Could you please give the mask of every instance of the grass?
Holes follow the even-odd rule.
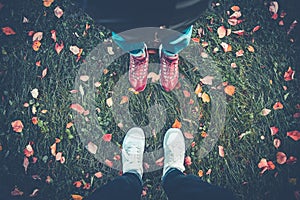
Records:
[[[194,25],[193,38],[199,38],[198,31],[200,27],[204,28],[206,34],[200,38],[200,43],[207,42],[206,52],[214,61],[221,76],[220,83],[227,82],[235,87],[235,93],[231,96],[223,93],[220,101],[226,104],[226,115],[220,136],[208,154],[204,157],[199,156],[203,151],[203,141],[202,132],[207,132],[215,124],[210,124],[212,118],[211,111],[215,100],[210,85],[203,85],[203,90],[211,96],[211,102],[205,103],[192,92],[206,74],[201,70],[201,66],[195,66],[185,60],[181,61],[180,72],[193,88],[188,88],[188,84],[182,84],[181,88],[171,93],[163,92],[156,83],[149,84],[144,92],[137,94],[128,91],[126,80],[120,91],[129,97],[129,102],[119,105],[119,99],[112,101],[116,107],[127,112],[136,124],[150,127],[152,136],[146,140],[146,153],[161,149],[164,132],[171,126],[177,118],[181,121],[184,132],[192,132],[195,146],[188,149],[186,154],[192,158],[192,164],[186,167],[186,173],[197,174],[201,169],[204,174],[201,179],[231,189],[239,199],[296,199],[293,193],[299,189],[299,163],[279,165],[276,161],[276,152],[283,152],[288,156],[299,156],[299,143],[286,136],[287,131],[299,130],[299,118],[293,118],[294,113],[299,113],[299,93],[296,88],[299,84],[299,57],[299,42],[294,30],[289,36],[286,32],[294,18],[288,14],[284,19],[286,26],[278,26],[279,19],[272,20],[267,6],[260,1],[222,1],[213,11],[206,11]],[[72,94],[68,91],[74,90],[75,79],[81,66],[95,46],[110,36],[110,31],[103,27],[94,25],[92,19],[67,0],[56,1],[49,7],[44,7],[41,1],[16,0],[2,2],[5,6],[0,10],[1,28],[9,26],[17,33],[11,36],[0,33],[1,48],[0,89],[1,102],[0,107],[0,188],[7,192],[17,188],[25,193],[21,196],[14,199],[27,199],[35,188],[39,189],[36,199],[72,199],[71,194],[86,196],[94,190],[119,175],[119,171],[106,166],[87,150],[86,145],[87,141],[82,141],[75,114],[70,108],[71,103],[84,103],[83,99],[73,102],[82,93]],[[106,100],[115,96],[111,92],[127,71],[128,55],[123,55],[106,68],[108,73],[102,74],[95,105],[99,110],[97,114],[97,122],[103,133],[112,133],[112,139],[109,145],[120,146],[129,122],[122,118],[125,128],[120,128],[120,121],[116,120],[114,107],[108,107]],[[144,174],[144,189],[147,193],[142,199],[166,199],[160,183],[161,169]],[[245,21],[236,26],[230,26],[227,22],[228,17],[226,13],[232,5],[239,5]],[[220,39],[216,31],[222,25],[233,30],[245,30],[246,34],[242,37],[233,34]],[[44,32],[40,48],[37,52],[32,49],[32,37],[27,35],[29,31]],[[34,150],[33,156],[29,157],[30,163],[26,174],[23,165],[24,155],[23,151],[30,141]],[[57,152],[62,152],[66,160],[62,165],[50,152],[50,146],[55,142],[55,138],[60,138],[61,142],[57,144]],[[276,168],[261,175],[258,164],[263,157],[273,162]],[[64,42],[64,49],[58,54],[55,50],[55,43],[51,38],[51,30],[56,30],[58,43]],[[20,119],[24,125],[23,131],[19,133],[13,131],[10,123]],[[284,81],[284,74],[289,66],[296,71],[294,79],[290,81]],[[83,50],[80,60],[76,61],[77,57],[68,48],[74,44]],[[188,89],[195,102],[189,107],[189,98],[180,96],[181,92]],[[77,188],[72,184],[77,181],[92,184],[90,189]],[[64,9],[64,15],[59,19],[52,12],[57,5]],[[219,43],[224,42],[232,45],[232,51],[224,53]],[[182,114],[188,111],[184,109],[198,110],[194,116],[188,116],[184,119]],[[35,100],[30,93],[34,88],[38,88],[40,94]],[[278,127],[279,131],[274,137],[269,133],[272,126]],[[277,102],[283,103],[283,109],[275,110],[271,107]],[[273,144],[275,138],[281,139],[281,145],[277,150]],[[224,146],[225,156],[221,157],[218,152],[218,146]],[[271,113],[264,117],[260,112],[265,108],[271,109]],[[245,50],[243,57],[236,57],[235,52],[241,49]],[[154,105],[160,105],[154,113],[155,117],[149,114]],[[120,161],[113,161],[113,155],[106,155],[116,166]],[[44,78],[39,78],[45,68],[49,70]],[[38,124],[34,125],[31,120],[34,116],[38,117]],[[97,179],[93,174],[100,171],[104,175]],[[151,54],[151,62],[158,62],[157,56]],[[252,29],[258,25],[262,28],[253,34]],[[255,51],[250,53],[247,49],[249,45],[253,46]],[[75,123],[71,128],[65,128],[69,122]],[[29,23],[22,23],[24,16],[28,19]],[[241,140],[238,136],[243,133],[247,133]],[[37,114],[32,113],[33,106],[37,109]],[[158,120],[165,116],[165,124]],[[230,63],[236,63],[237,68],[232,68]],[[37,157],[37,163],[32,163],[33,157]],[[218,91],[222,92],[225,87],[221,85]],[[40,68],[36,64],[37,60],[41,62]],[[30,107],[22,106],[26,101]],[[101,139],[102,134],[93,139]],[[91,26],[87,31],[86,24]],[[189,120],[194,121],[191,127]],[[217,46],[219,51],[213,52]],[[211,169],[211,174],[205,173]],[[292,37],[296,42],[291,42]]]

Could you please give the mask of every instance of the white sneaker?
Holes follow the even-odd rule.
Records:
[[[129,130],[126,135],[123,142],[122,149],[123,174],[124,173],[129,172],[134,173],[140,176],[140,179],[142,179],[143,169],[143,156],[145,144],[145,137],[144,133],[142,129],[137,127],[134,127]]]
[[[164,149],[164,161],[163,176],[161,177],[164,177],[165,173],[171,168],[175,168],[181,171],[182,173],[185,169],[184,165],[185,145],[185,141],[182,133],[180,129],[176,128],[170,128],[166,133],[164,137],[163,147]]]

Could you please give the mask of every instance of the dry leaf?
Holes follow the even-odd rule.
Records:
[[[253,46],[249,45],[248,48],[247,48],[249,52],[253,53],[255,51]]]
[[[110,98],[106,99],[106,103],[108,107],[111,107],[113,105],[113,101],[111,96]]]
[[[2,31],[5,35],[13,35],[17,33],[12,29],[13,28],[8,27],[4,27],[3,26]]]
[[[73,200],[83,200],[83,197],[81,195],[73,194],[71,196]]]
[[[80,50],[80,48],[76,46],[70,46],[70,48],[69,48],[71,52],[75,55],[79,54]]]
[[[185,138],[189,139],[193,139],[194,137],[192,133],[188,132],[184,132],[184,134]]]
[[[23,165],[25,172],[26,174],[27,172],[27,171],[29,164],[29,159],[26,157],[24,157],[23,161]]]
[[[280,147],[281,143],[280,139],[276,138],[275,138],[273,142],[274,147],[278,149]]]
[[[41,80],[42,79],[47,75],[48,68],[45,68],[42,72]]]
[[[33,41],[41,41],[41,40],[43,37],[43,32],[38,32],[34,33],[32,40]]]
[[[57,53],[57,54],[61,54],[60,53],[64,47],[64,43],[62,41],[61,44],[56,43],[55,45],[55,49]]]
[[[226,35],[227,30],[226,29],[224,26],[220,26],[217,30],[217,31],[219,38],[224,38]]]
[[[71,104],[70,108],[78,112],[79,114],[83,114],[85,110],[81,105],[76,103],[77,104]]]
[[[64,13],[62,9],[58,6],[54,9],[54,13],[57,18],[61,18]]]
[[[232,85],[227,85],[224,89],[224,91],[227,95],[232,96],[235,92],[235,87]]]
[[[80,78],[81,81],[85,82],[89,80],[89,76],[85,75],[81,75]]]
[[[96,154],[98,148],[97,145],[93,144],[95,143],[89,142],[87,146],[87,149],[90,153],[95,154]]]
[[[261,111],[261,115],[266,116],[271,112],[271,110],[266,108],[265,108]]]
[[[220,157],[224,157],[224,147],[220,145],[219,144],[218,149],[219,155]]]
[[[236,5],[234,6],[233,7],[232,5],[231,10],[235,12],[240,10],[240,7]]]
[[[160,79],[160,75],[153,72],[150,72],[147,77],[149,79],[150,78],[152,83],[156,82]]]
[[[129,100],[130,99],[126,96],[122,96],[122,100],[121,98],[120,104],[123,104],[128,102]]]
[[[209,103],[210,102],[210,98],[208,94],[204,92],[201,96],[203,102],[205,103]]]
[[[180,129],[182,125],[180,121],[177,119],[175,119],[175,121],[172,126],[172,128],[179,128]]]

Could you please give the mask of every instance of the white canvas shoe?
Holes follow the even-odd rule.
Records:
[[[126,135],[123,142],[122,149],[122,151],[123,173],[130,172],[130,173],[134,173],[140,176],[140,179],[142,179],[143,169],[143,156],[145,144],[145,137],[144,133],[142,129],[137,127],[134,127],[129,130]]]
[[[161,177],[164,177],[165,173],[171,168],[175,168],[181,171],[182,173],[185,169],[184,164],[185,146],[185,142],[184,137],[180,129],[176,128],[170,128],[166,133],[164,137],[163,147],[164,149],[164,161],[163,176]]]

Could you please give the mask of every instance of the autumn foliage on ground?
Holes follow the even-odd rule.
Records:
[[[198,43],[206,50],[198,55],[204,58],[209,56],[213,58],[222,76],[222,83],[215,88],[223,92],[227,109],[225,127],[212,151],[205,158],[199,158],[197,153],[201,150],[200,141],[208,137],[211,97],[207,88],[213,84],[215,76],[202,76],[197,67],[184,62],[180,66],[180,70],[192,83],[194,87],[193,94],[183,89],[183,95],[186,101],[200,111],[197,133],[184,131],[184,137],[192,143],[185,155],[186,174],[195,174],[207,182],[225,187],[233,191],[239,199],[300,199],[299,170],[300,109],[299,94],[299,62],[296,58],[299,53],[298,40],[295,36],[298,21],[290,16],[288,12],[275,1],[213,1],[213,9],[207,10],[195,24],[191,42]],[[96,45],[110,36],[110,31],[94,24],[92,19],[68,0],[15,0],[9,1],[1,0],[0,5],[0,46],[1,50],[0,81],[0,197],[22,199],[81,199],[123,172],[111,169],[120,159],[120,154],[111,155],[101,164],[93,155],[97,150],[94,142],[84,146],[78,138],[73,112],[77,112],[88,118],[91,112],[78,102],[71,102],[72,95],[85,92],[82,88],[74,88],[74,79],[81,64],[85,62],[85,58]],[[177,112],[178,108],[167,93],[154,90],[155,86],[150,86],[142,93],[132,91],[135,96],[131,99],[124,95],[118,103],[111,98],[110,90],[119,76],[126,72],[125,63],[129,61],[125,56],[102,71],[104,80],[97,80],[94,85],[99,91],[98,111],[99,123],[108,131],[100,137],[106,142],[119,144],[123,137],[118,131],[123,124],[114,122],[110,109],[113,104],[125,105],[130,103],[133,110],[144,109],[143,105],[148,105],[151,98],[142,98],[150,95],[157,96],[170,107],[165,129],[172,127],[179,128],[190,119],[180,119]],[[166,199],[160,183],[161,170],[144,174],[144,187],[141,195],[143,199]],[[152,149],[161,147],[163,132],[157,132],[155,139],[147,138]],[[152,73],[148,77],[155,83],[159,78],[158,74]],[[82,82],[88,81],[89,77],[83,74],[79,77]],[[198,103],[190,99],[191,95],[196,95]],[[164,159],[158,159],[155,164],[162,165]],[[113,49],[107,49],[109,53],[113,53]],[[147,171],[147,163],[143,166]],[[141,113],[146,113],[146,108]]]

